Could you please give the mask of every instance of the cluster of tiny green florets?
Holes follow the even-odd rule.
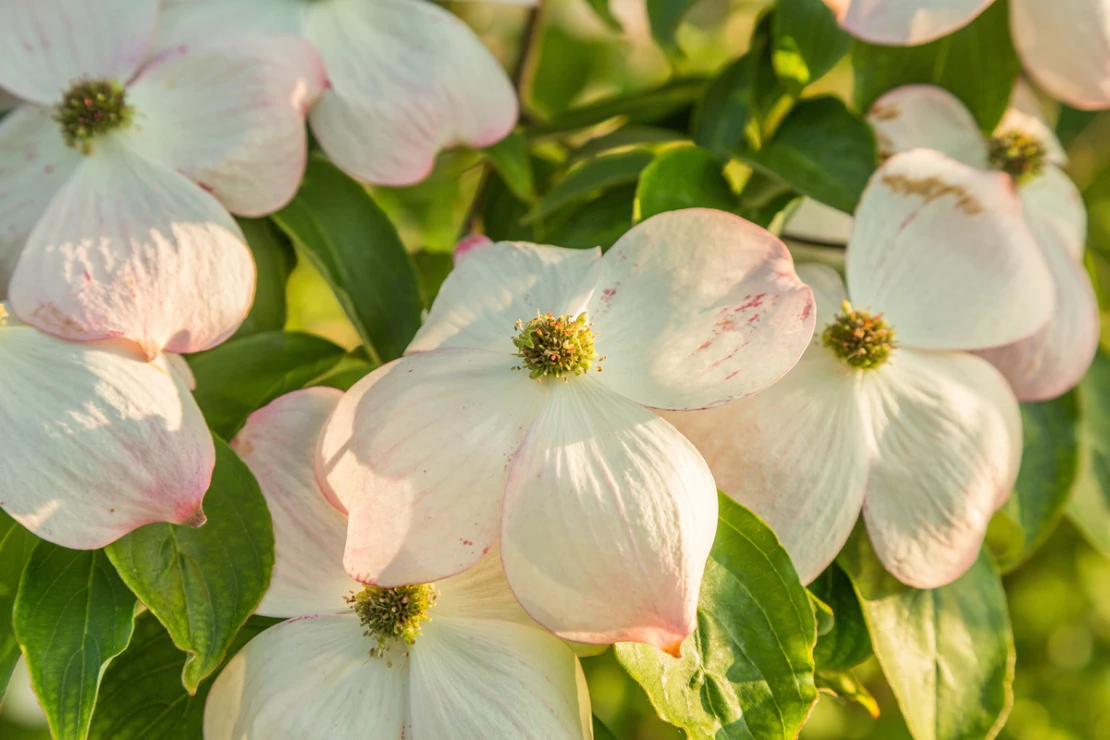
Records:
[[[992,166],[1009,174],[1017,184],[1024,184],[1042,172],[1046,158],[1045,146],[1036,138],[1020,131],[1011,131],[1000,134],[989,140],[989,158]]]
[[[83,80],[74,83],[55,107],[53,118],[59,124],[66,144],[87,154],[91,149],[91,141],[96,137],[115,129],[129,125],[133,111],[132,107],[126,104],[126,94],[122,86],[111,80]]]
[[[367,586],[360,592],[346,597],[347,602],[358,616],[367,636],[376,640],[377,648],[371,654],[383,654],[389,641],[400,640],[410,646],[421,633],[421,624],[430,619],[429,612],[436,600],[436,592],[431,584],[423,584],[388,588]]]
[[[550,313],[542,315],[537,312],[537,316],[527,322],[517,321],[516,328],[519,334],[512,340],[523,363],[521,369],[529,370],[529,377],[537,380],[547,376],[561,377],[565,380],[570,375],[581,375],[587,372],[595,360],[600,363],[604,358],[596,358],[593,332],[584,312],[573,318],[569,315],[555,317]],[[598,371],[602,370],[599,364]]]
[[[822,336],[823,344],[841,359],[856,369],[874,369],[884,364],[897,346],[894,332],[883,319],[882,314],[873,315],[868,312],[854,309],[848,301],[842,301],[842,313],[830,324],[825,329]]]

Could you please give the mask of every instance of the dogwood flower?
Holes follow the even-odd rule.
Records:
[[[351,513],[344,564],[355,580],[382,586],[433,581],[461,572],[481,559],[498,539],[509,584],[529,615],[562,637],[587,644],[639,640],[675,652],[694,626],[698,588],[716,527],[716,488],[703,459],[685,438],[648,408],[701,409],[747,396],[773,383],[795,363],[813,333],[812,295],[795,275],[789,253],[774,236],[742,219],[718,211],[693,209],[660,214],[633,228],[602,257],[599,249],[574,250],[520,243],[475,243],[459,257],[406,356],[376,370],[349,390],[322,435],[317,474],[334,503]]]
[[[1085,207],[1078,189],[1060,168],[1066,161],[1064,150],[1043,117],[1032,91],[1024,84],[1017,85],[1011,105],[991,138],[983,138],[970,111],[950,93],[935,86],[913,85],[895,89],[875,102],[868,115],[884,155],[920,147],[932,148],[969,165],[1009,173],[1018,189],[1025,219],[1043,253],[1056,284],[1056,305],[1051,322],[1029,338],[981,353],[1007,376],[1020,401],[1045,400],[1064,393],[1082,380],[1098,349],[1100,324],[1097,301],[1089,275],[1083,265],[1087,227]]]
[[[5,512],[40,538],[74,549],[98,549],[143,525],[154,522],[198,525],[204,522],[201,504],[215,465],[215,450],[206,424],[187,387],[187,379],[173,369],[165,354],[149,362],[137,356],[132,345],[117,341],[79,343],[63,341],[4,315],[0,308],[0,380],[6,390],[0,400],[0,417],[5,453],[0,459],[0,474],[6,483],[0,503]]]
[[[1094,109],[1110,107],[1110,0],[1011,0],[1008,8],[1014,44],[1026,70],[1038,84],[1057,98],[1079,108]],[[917,45],[945,36],[968,24],[995,1],[989,0],[824,0],[836,15],[842,27],[853,35],[873,43],[892,45]]]
[[[991,515],[1008,497],[1020,463],[1022,429],[1018,403],[1004,377],[989,363],[966,350],[1011,343],[1044,326],[1052,309],[1054,288],[1040,251],[1022,220],[1020,202],[1006,174],[975,170],[931,150],[917,150],[891,157],[871,179],[858,209],[846,259],[847,291],[837,272],[822,265],[800,265],[799,272],[816,293],[818,330],[809,349],[786,377],[759,395],[708,411],[663,414],[704,454],[722,490],[763,517],[779,536],[805,582],[812,580],[832,561],[847,539],[861,510],[876,551],[887,570],[906,584],[926,589],[949,583],[967,569],[977,556]]]
[[[137,342],[150,358],[163,349],[186,353],[210,347],[230,335],[244,319],[252,300],[255,276],[250,252],[228,210],[244,215],[263,215],[280,207],[294,194],[305,165],[304,111],[325,84],[319,59],[308,43],[293,37],[243,37],[221,43],[198,41],[146,58],[159,16],[159,0],[12,0],[0,25],[0,84],[24,102],[0,122],[0,279],[8,287],[12,309],[24,320],[63,338],[85,340],[121,337]]]
[[[316,140],[336,165],[357,179],[384,185],[409,185],[424,179],[430,173],[438,150],[459,143],[484,148],[507,136],[517,121],[518,109],[515,92],[504,70],[467,25],[443,7],[423,0],[167,0],[157,43],[160,48],[169,48],[217,33],[238,35],[245,32],[270,31],[302,35],[317,48],[327,68],[328,87],[308,116]]]
[[[204,736],[208,740],[237,740],[241,738],[415,739],[537,737],[572,740],[592,737],[590,703],[580,665],[571,649],[526,616],[509,591],[495,550],[467,572],[437,583],[383,589],[354,582],[342,569],[346,518],[326,501],[315,481],[313,459],[317,436],[342,394],[329,388],[312,388],[285,395],[252,415],[232,444],[258,479],[274,521],[275,569],[259,613],[291,619],[256,636],[230,661],[213,684],[205,705]]]

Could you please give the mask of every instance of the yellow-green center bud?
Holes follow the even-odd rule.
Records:
[[[823,345],[853,368],[867,370],[878,368],[886,362],[892,352],[897,346],[894,332],[883,319],[882,314],[873,315],[866,311],[855,310],[847,300],[841,303],[842,312],[831,324],[827,325],[822,336]]]
[[[126,93],[122,86],[113,80],[94,80],[82,79],[75,81],[55,108],[53,118],[59,125],[66,144],[86,154],[90,153],[92,140],[110,131],[129,126],[134,109],[126,103]]]
[[[367,586],[360,592],[345,598],[347,602],[359,617],[362,626],[366,628],[365,635],[374,639],[378,646],[370,651],[372,655],[382,655],[390,641],[399,640],[410,646],[421,633],[422,622],[430,620],[429,611],[435,603],[437,595],[432,584],[422,584],[389,588]]]
[[[989,142],[989,157],[991,166],[1009,174],[1017,185],[1024,184],[1039,174],[1043,169],[1046,159],[1047,152],[1042,142],[1036,138],[1020,131],[1008,131],[991,138]]]
[[[550,313],[541,316],[537,311],[537,316],[526,323],[522,321],[515,323],[519,334],[512,340],[518,351],[517,356],[523,361],[520,369],[528,369],[530,378],[539,380],[546,376],[561,377],[566,380],[569,375],[581,375],[587,372],[595,361],[599,362],[605,359],[596,357],[592,327],[584,312],[575,317],[568,315],[555,317]]]

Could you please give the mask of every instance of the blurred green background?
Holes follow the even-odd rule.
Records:
[[[1009,740],[1110,740],[1110,557],[1097,552],[1066,519],[1029,562],[1005,578],[1018,653],[1014,711],[1000,737]],[[523,96],[523,120],[546,120],[591,102],[657,87],[675,76],[708,75],[745,52],[755,20],[768,3],[762,0],[702,0],[690,14],[677,35],[684,54],[675,67],[650,39],[643,0],[612,0],[611,7],[626,31],[618,34],[599,19],[585,0],[545,0]],[[482,178],[482,160],[474,151],[454,150],[443,154],[433,175],[419,186],[398,189],[374,188],[375,198],[390,214],[419,263],[442,265],[469,218],[471,202]],[[1060,130],[1073,158],[1069,170],[1084,192],[1090,211],[1090,262],[1097,277],[1110,278],[1110,115],[1066,114]],[[657,719],[642,690],[625,675],[610,652],[584,661],[596,715],[623,740],[658,740],[682,737],[680,732]],[[875,719],[861,708],[823,695],[801,737],[805,740],[901,740],[909,737],[893,698],[873,658],[856,671],[877,699],[881,714]],[[289,280],[289,328],[318,333],[350,348],[359,340],[320,276],[302,261]],[[530,15],[528,9],[491,3],[456,3],[451,6],[479,32],[509,70],[517,67]],[[23,740],[48,736],[21,667],[0,713],[0,740]],[[805,93],[834,92],[851,101],[851,71],[846,60]]]

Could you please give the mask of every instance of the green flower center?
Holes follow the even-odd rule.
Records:
[[[395,640],[401,640],[407,645],[412,645],[421,633],[422,622],[430,620],[429,611],[435,603],[437,595],[431,583],[390,588],[367,586],[360,592],[345,598],[347,602],[359,617],[362,626],[366,628],[365,635],[374,639],[377,644],[376,649],[370,651],[372,655],[384,653],[388,643]]]
[[[855,369],[874,369],[883,365],[897,346],[894,332],[883,319],[881,314],[873,315],[866,311],[855,310],[848,301],[842,301],[842,313],[830,324],[825,329],[822,336],[823,345]]]
[[[528,369],[530,378],[539,380],[546,376],[561,377],[566,381],[568,375],[581,375],[587,372],[595,361],[599,363],[606,358],[597,358],[592,329],[584,311],[575,318],[568,315],[555,318],[552,314],[540,315],[537,311],[537,316],[527,322],[518,321],[515,328],[520,332],[513,340],[523,365],[515,369]]]
[[[91,151],[91,140],[110,131],[128,126],[132,120],[133,108],[126,103],[126,93],[122,86],[112,80],[94,80],[82,79],[75,82],[55,107],[53,118],[59,125],[66,144],[87,154]]]
[[[1010,174],[1017,185],[1025,184],[1041,172],[1045,164],[1047,153],[1043,143],[1034,137],[1019,131],[1002,132],[989,140],[989,158],[991,166]]]

